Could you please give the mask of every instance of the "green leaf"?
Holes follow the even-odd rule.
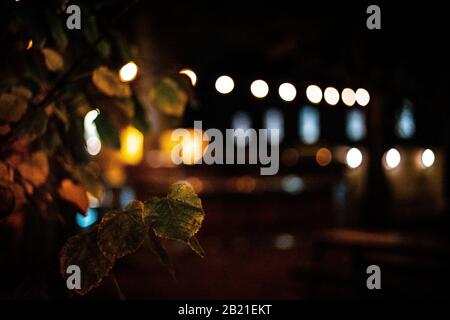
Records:
[[[204,214],[201,202],[192,187],[184,183],[176,183],[171,186],[170,191],[167,197],[161,199],[155,198],[145,204],[148,208],[143,212],[158,237],[184,241],[188,243],[191,238],[197,233],[200,228],[204,218]]]
[[[183,114],[188,100],[188,96],[186,92],[179,86],[177,82],[170,78],[164,77],[165,78],[158,79],[153,85],[149,92],[149,98],[153,106],[160,110],[163,113],[170,116],[181,117]]]
[[[76,289],[76,292],[83,295],[99,285],[104,277],[107,276],[114,263],[114,259],[106,258],[99,249],[96,242],[98,227],[94,226],[89,232],[79,234],[73,237],[69,238],[63,247],[60,253],[60,264],[62,277],[66,279],[70,275],[66,273],[67,267],[71,265],[76,265],[80,267],[81,271],[81,289]]]
[[[101,112],[94,121],[98,132],[102,142],[103,142],[108,146],[116,149],[120,149],[120,137],[118,131],[114,126],[109,116],[105,112]]]
[[[111,259],[122,257],[137,250],[142,245],[148,230],[143,218],[143,212],[144,206],[142,202],[135,200],[127,205],[123,210],[115,210],[107,213],[103,218],[100,224],[97,239],[98,246],[104,255]]]

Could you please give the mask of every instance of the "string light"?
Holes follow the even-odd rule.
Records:
[[[223,75],[218,78],[215,83],[215,87],[218,92],[222,94],[227,94],[231,92],[234,88],[234,82],[232,78],[226,75]]]
[[[267,83],[263,80],[255,80],[251,85],[251,93],[257,98],[262,98],[266,97],[269,91],[269,88]]]
[[[138,71],[138,69],[137,65],[133,62],[131,61],[123,66],[120,70],[119,73],[119,77],[122,82],[129,82],[135,79],[137,75]]]

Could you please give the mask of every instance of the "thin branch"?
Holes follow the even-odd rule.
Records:
[[[126,298],[121,289],[115,276],[113,272],[111,270],[110,276],[114,287],[116,291],[117,295],[120,301],[121,300],[126,300]]]

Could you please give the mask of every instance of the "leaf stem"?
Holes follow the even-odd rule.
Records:
[[[121,300],[126,300],[126,298],[121,289],[118,282],[116,277],[112,271],[111,270],[110,276],[114,287],[116,291],[117,295],[120,301]]]

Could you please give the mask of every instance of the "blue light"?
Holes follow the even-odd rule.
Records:
[[[354,141],[358,141],[364,138],[366,134],[365,116],[364,111],[355,109],[356,110],[352,110],[347,113],[346,132],[350,140]]]
[[[301,193],[304,189],[305,186],[303,181],[300,177],[293,175],[288,175],[282,179],[281,186],[282,184],[282,189],[287,192],[293,194],[297,194]]]
[[[397,126],[397,133],[399,137],[403,139],[407,139],[412,138],[415,133],[416,129],[415,121],[413,113],[411,104],[407,101],[403,107],[398,119]]]
[[[232,127],[234,130],[241,129],[245,131],[251,128],[251,119],[250,117],[247,113],[240,111],[233,115],[232,122]],[[238,146],[243,147],[247,144],[250,139],[250,135],[247,139],[246,136],[245,132],[239,131],[238,130],[235,134],[235,141],[237,142]]]
[[[76,214],[76,221],[77,225],[81,228],[87,228],[92,225],[97,221],[98,217],[97,209],[93,208],[89,208],[85,216],[79,213]]]
[[[267,130],[271,130],[278,129],[279,131],[279,139],[278,143],[282,141],[284,136],[284,121],[283,116],[281,112],[275,109],[270,109],[266,111],[264,119],[264,126]],[[268,137],[270,142],[272,143],[270,140],[270,133],[269,131]]]
[[[320,136],[320,116],[318,110],[310,106],[306,106],[302,108],[299,114],[299,135],[302,141],[307,144],[312,144],[317,142]]]
[[[237,129],[241,129],[246,130],[250,128],[251,126],[251,120],[249,116],[246,112],[239,111],[233,115],[232,122],[232,128],[236,130]]]
[[[122,188],[120,195],[120,203],[121,207],[125,207],[129,202],[136,199],[136,195],[134,190],[130,187],[128,186],[126,186]]]

